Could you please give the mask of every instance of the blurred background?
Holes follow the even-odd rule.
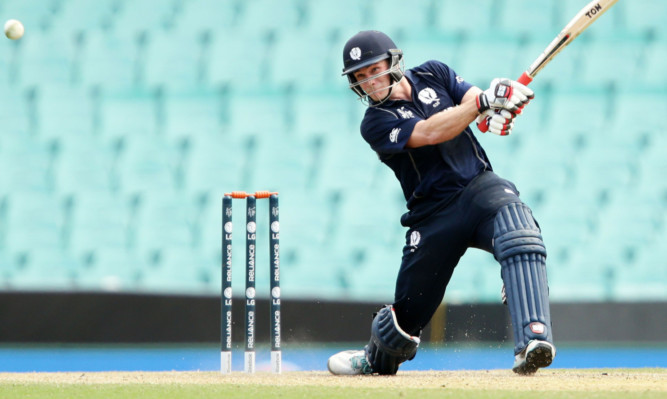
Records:
[[[105,327],[92,328],[90,320],[108,321],[111,307],[137,313],[136,320],[158,314],[187,332],[164,340],[216,341],[221,273],[221,199],[224,191],[280,191],[282,288],[287,338],[322,339],[316,322],[300,335],[293,331],[325,308],[306,308],[313,304],[370,318],[369,310],[391,301],[405,233],[398,221],[406,206],[397,181],[358,134],[364,109],[341,76],[343,43],[360,30],[377,29],[388,33],[404,52],[407,69],[430,59],[442,60],[470,82],[484,89],[494,77],[518,77],[583,5],[586,0],[413,0],[280,0],[0,0],[0,19],[21,19],[27,32],[20,41],[0,40],[0,286],[0,341],[77,341],[106,341],[120,340]],[[621,0],[549,64],[531,85],[537,94],[509,137],[477,134],[498,174],[515,182],[540,223],[549,253],[548,273],[555,320],[561,314],[567,339],[603,338],[664,340],[667,297],[667,169],[665,119],[667,104],[667,6],[663,0]],[[491,255],[471,248],[459,264],[445,297],[449,312],[481,309],[502,310],[500,268]],[[258,208],[259,244],[257,285],[260,298],[268,298],[268,204]],[[234,296],[243,294],[244,238],[235,234]],[[207,326],[196,336],[190,323],[175,322],[165,315],[195,314],[200,309]],[[341,324],[332,340],[365,339],[368,328]],[[66,305],[72,327],[58,335],[53,327],[63,312]],[[242,227],[244,203],[237,201],[233,218]],[[622,323],[630,321],[622,334],[606,326]],[[638,324],[660,328],[652,333],[638,332]],[[150,333],[139,339],[128,333],[126,341],[151,341]],[[170,301],[184,306],[183,313],[175,313]],[[441,316],[439,329],[454,319]]]

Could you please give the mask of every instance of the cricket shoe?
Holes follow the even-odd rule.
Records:
[[[330,357],[327,364],[328,370],[335,375],[365,375],[373,373],[372,369],[366,358],[365,350],[347,350],[338,353]]]
[[[515,373],[525,375],[533,374],[540,368],[547,367],[551,364],[556,353],[556,347],[547,341],[535,340],[531,340],[521,353],[517,354],[515,357],[515,361],[512,369]]]

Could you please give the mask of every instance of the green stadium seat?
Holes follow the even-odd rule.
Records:
[[[495,260],[492,254],[486,252],[478,249],[471,248],[467,250],[454,271],[452,278],[445,294],[445,302],[450,303],[464,303],[469,302],[494,303],[500,303],[501,299],[502,282],[500,265]]]
[[[400,218],[407,210],[401,193],[396,191],[365,190],[361,187],[357,189],[350,187],[344,194],[342,199],[338,219],[338,231],[337,235],[340,240],[344,240],[347,244],[342,247],[352,246],[384,248],[388,250],[402,248],[405,243],[405,234],[407,230],[400,225]]]
[[[152,190],[142,196],[139,216],[141,223],[137,228],[136,244],[143,250],[156,250],[162,248],[191,248],[195,246],[195,236],[200,226],[204,221],[197,217],[196,210],[189,197],[170,190]]]
[[[172,29],[177,18],[178,12],[174,12],[181,9],[183,2],[170,3],[166,2],[160,2],[156,3],[150,0],[135,0],[119,3],[114,11],[113,18],[110,23],[111,30],[118,32],[127,32],[134,36],[144,31],[153,31],[158,32]]]
[[[143,73],[143,55],[139,53],[137,38],[135,33],[123,30],[108,32],[96,30],[84,33],[84,47],[76,80],[84,87],[100,87],[103,94],[129,90],[135,87]]]
[[[638,68],[640,72],[636,78],[643,84],[649,87],[665,87],[667,84],[667,77],[664,72],[667,68],[667,38],[656,40],[656,41],[644,47],[645,55],[643,62],[639,62]],[[667,32],[665,32],[665,36],[667,36]]]
[[[353,248],[347,247],[346,250],[350,258],[354,259],[353,254],[362,258],[360,264],[355,264],[350,260],[343,267],[341,272],[345,277],[351,291],[347,296],[357,300],[381,303],[392,303],[394,296],[397,276],[401,261],[402,247],[398,246],[391,250],[381,247]]]
[[[202,32],[197,30],[188,29],[178,31],[174,30],[157,34],[151,33],[143,60],[145,77],[144,82],[149,87],[163,87],[168,91],[188,91],[194,88],[202,88],[207,82],[207,60],[205,56],[208,43],[204,39]]]
[[[143,193],[177,188],[178,183],[176,177],[178,170],[178,164],[185,155],[180,151],[176,143],[170,143],[166,142],[156,135],[144,135],[138,134],[125,136],[125,145],[118,168],[120,176],[120,185],[125,192],[132,193],[138,192]]]
[[[20,41],[20,67],[17,71],[16,81],[23,87],[46,85],[60,87],[69,85],[72,78],[72,64],[75,57],[72,36],[69,32],[59,32],[43,31],[37,30],[27,33]]]
[[[6,222],[5,241],[7,246],[12,252],[23,251],[29,251],[34,248],[46,249],[60,249],[66,247],[69,234],[68,230],[70,226],[71,211],[65,198],[44,193],[24,193],[14,192],[6,197]]]
[[[218,295],[220,276],[220,199],[225,191],[270,189],[281,192],[283,289],[289,297],[391,301],[405,230],[398,222],[406,204],[394,174],[378,160],[358,132],[365,111],[340,75],[343,42],[362,29],[384,29],[404,51],[408,68],[433,58],[445,62],[470,82],[485,89],[492,77],[517,78],[583,4],[578,0],[537,2],[518,0],[507,3],[482,1],[356,1],[191,0],[159,3],[149,0],[92,2],[80,0],[3,2],[2,13],[23,21],[27,35],[19,41],[0,41],[0,118],[5,128],[0,138],[0,283],[17,290],[80,290]],[[664,0],[620,2],[563,52],[531,83],[537,96],[517,121],[511,138],[477,134],[499,175],[515,182],[540,223],[547,248],[551,295],[553,301],[659,300],[665,297],[664,250],[667,196],[664,134],[656,132],[667,109]],[[501,284],[499,267],[490,254],[470,249],[457,268],[445,301],[498,303]],[[258,296],[268,295],[265,206],[258,206]],[[243,292],[243,232],[235,234],[235,293]],[[236,201],[234,218],[237,232],[244,226],[244,202]]]
[[[405,67],[410,68],[421,64],[427,61],[435,59],[445,63],[458,72],[460,71],[466,79],[465,72],[459,68],[465,56],[463,52],[464,45],[462,36],[457,34],[434,31],[427,32],[420,30],[406,30],[395,40],[397,45],[403,50],[404,56]]]
[[[176,16],[176,28],[180,31],[215,31],[225,27],[236,27],[240,22],[240,15],[244,8],[245,1],[238,0],[232,1],[204,0],[194,0],[182,3],[182,9]]]
[[[11,283],[14,289],[29,291],[69,291],[76,288],[76,279],[80,263],[75,257],[65,250],[54,248],[34,247],[36,248],[26,251],[22,251],[16,254],[18,261],[16,265],[15,274],[12,276]]]
[[[125,250],[136,246],[136,233],[140,203],[139,198],[119,193],[115,194],[104,192],[85,192],[77,193],[74,199],[74,204],[72,228],[71,250],[76,254],[81,254],[101,248],[112,250]]]
[[[38,125],[40,137],[58,139],[73,136],[78,137],[91,135],[93,124],[94,106],[91,91],[82,88],[54,87],[47,85],[42,85],[37,90],[39,120]]]
[[[292,0],[288,0],[277,2],[270,0],[252,0],[243,2],[240,15],[240,22],[237,28],[239,34],[244,35],[248,32],[255,31],[259,25],[264,29],[273,30],[289,30],[298,28],[303,21],[302,11],[299,2]]]
[[[306,32],[326,32],[335,29],[341,29],[341,53],[344,42],[350,37],[362,30],[371,29],[368,2],[361,2],[354,0],[341,0],[334,2],[324,2],[316,0],[308,0],[303,2],[305,12],[304,25],[302,28]]]
[[[498,31],[495,29],[496,19],[496,15],[492,12],[494,11],[489,2],[485,0],[472,0],[466,1],[447,0],[436,2],[433,15],[429,17],[434,19],[436,28],[441,31],[445,32],[456,33],[464,32],[483,36]],[[471,28],[471,18],[474,18],[474,28]]]
[[[641,31],[647,28],[655,30],[661,36],[664,44],[667,32],[664,22],[667,18],[667,11],[664,6],[664,2],[660,0],[643,0],[629,4],[616,4],[616,7],[625,5],[622,14],[625,21],[626,27],[629,31]],[[620,10],[615,11],[619,12]]]
[[[615,295],[614,299],[617,301],[663,301],[667,299],[667,264],[665,260],[667,257],[664,247],[664,239],[661,243],[657,243],[643,248],[637,255],[634,264],[615,270],[617,284],[615,288]],[[665,237],[664,229],[661,236]]]
[[[108,92],[103,89],[102,94],[102,106],[101,119],[102,133],[107,136],[111,137],[122,136],[126,135],[132,137],[136,135],[156,133],[158,129],[155,92],[141,89],[113,92]]]
[[[267,73],[273,61],[269,51],[271,47],[271,33],[261,25],[255,25],[256,29],[244,32],[241,40],[239,31],[233,28],[223,27],[212,36],[209,56],[209,83],[214,86],[231,83],[243,93],[248,91],[266,88],[269,83]]]
[[[642,69],[641,61],[644,44],[638,40],[634,40],[631,38],[616,38],[604,37],[604,39],[596,40],[587,47],[585,56],[581,58],[582,62],[582,67],[578,72],[576,77],[579,81],[594,84],[598,82],[602,83],[612,81],[626,83],[629,76],[640,76]],[[603,21],[607,15],[605,15],[598,21]]]
[[[289,122],[287,108],[288,107],[284,91],[259,93],[255,94],[248,93],[240,89],[238,94],[232,95],[229,107],[230,123],[226,128],[233,134],[280,134],[284,132]]]
[[[199,252],[188,248],[165,247],[147,253],[148,257],[148,265],[143,271],[143,280],[145,289],[154,292],[164,292],[186,294],[211,294],[209,283],[210,276]]]
[[[617,129],[621,132],[631,132],[644,131],[651,132],[661,123],[662,117],[667,109],[667,97],[661,89],[656,87],[642,91],[628,87],[627,91],[620,91],[616,98],[616,108],[617,112],[614,116],[613,122],[616,130]]]
[[[364,110],[363,106],[356,100],[356,96],[351,90],[347,90],[347,81],[342,77],[340,90],[332,93],[296,93],[294,100],[294,114],[293,133],[300,136],[309,135],[323,135],[325,142],[330,138],[335,139],[338,135],[359,134],[359,126]]]
[[[409,2],[398,0],[387,0],[379,2],[368,2],[369,6],[368,16],[369,18],[369,25],[374,29],[382,31],[386,33],[393,38],[399,36],[404,32],[409,31],[429,31],[435,23],[432,13],[434,7],[434,3],[428,0],[417,0]]]
[[[495,9],[491,5],[492,14],[494,18],[492,26],[500,31],[508,31],[515,32],[525,37],[544,38],[550,41],[574,15],[574,12],[570,17],[563,9],[563,3],[558,0],[552,0],[537,2],[529,0],[518,0],[516,1],[497,3]]]
[[[223,122],[223,111],[221,110],[222,94],[218,91],[209,90],[205,91],[191,90],[185,91],[167,91],[164,98],[165,106],[165,118],[166,122],[164,127],[166,136],[176,138],[190,137],[194,138],[201,135],[221,134]]]
[[[353,298],[358,292],[352,291],[350,285],[357,275],[345,273],[349,260],[345,255],[326,246],[322,247],[309,247],[305,244],[301,244],[291,273],[281,273],[281,290],[291,297],[306,297],[324,300],[333,300],[343,298]]]
[[[34,114],[32,113],[34,101],[30,99],[30,93],[35,91],[31,89],[27,89],[14,85],[15,86],[3,88],[3,96],[8,100],[2,102],[2,107],[0,107],[0,117],[5,127],[0,138],[0,143],[5,143],[11,141],[21,141],[27,138],[28,133],[34,133]],[[3,151],[2,147],[0,147],[0,151]]]
[[[9,192],[41,194],[51,192],[55,189],[53,180],[54,166],[57,156],[58,144],[54,140],[46,142],[19,132],[7,132],[14,137],[10,139],[6,138],[2,141],[3,145],[0,149],[0,185]]]
[[[517,62],[519,55],[518,50],[519,50],[517,38],[508,34],[502,39],[498,38],[493,46],[486,40],[479,39],[465,40],[459,51],[463,54],[455,63],[450,65],[459,75],[463,77],[470,83],[484,90],[488,88],[492,79],[500,77],[515,79],[519,76],[525,67]]]
[[[116,292],[134,292],[148,289],[144,284],[144,278],[147,261],[141,254],[133,250],[100,247],[94,250],[83,252],[80,256],[80,264],[77,270],[76,287],[82,290]]]
[[[81,31],[91,31],[109,27],[112,17],[119,7],[119,3],[112,0],[103,0],[92,2],[85,0],[67,0],[57,5],[53,5],[53,11],[52,16],[49,20],[49,25],[54,32],[62,31],[71,34]],[[42,8],[41,2],[32,1],[33,10],[37,10]],[[122,6],[126,6],[125,2]]]
[[[190,152],[197,155],[187,158],[184,166],[185,180],[185,186],[187,190],[194,193],[207,192],[215,190],[226,191],[245,190],[254,191],[250,177],[250,164],[254,158],[257,138],[253,135],[232,135],[228,133],[223,134],[212,132],[202,132],[191,136]]]
[[[316,90],[329,87],[339,87],[347,81],[341,77],[342,63],[340,54],[341,38],[337,31],[316,31],[306,35],[300,30],[288,30],[277,33],[276,42],[272,51],[276,56],[272,58],[271,65],[267,72],[270,76],[271,84],[279,87],[292,83],[301,90]]]
[[[82,134],[71,135],[60,142],[55,173],[53,179],[58,191],[62,193],[91,192],[112,192],[120,189],[121,179],[117,166],[122,150],[123,140],[108,140],[97,137],[91,136],[89,131]]]

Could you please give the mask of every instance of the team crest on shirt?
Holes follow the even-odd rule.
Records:
[[[415,230],[410,234],[409,245],[412,253],[416,250],[421,239],[421,234],[417,231]]]
[[[460,84],[464,82],[464,78],[461,78],[463,77],[457,75],[456,78],[455,77],[457,83]]]
[[[398,136],[401,130],[401,128],[395,128],[390,132],[389,137],[390,142],[395,143],[399,142],[398,141]]]
[[[418,93],[418,97],[420,101],[427,105],[432,104],[434,108],[440,105],[440,100],[435,92],[432,88],[428,87],[423,89]]]
[[[414,118],[414,115],[412,111],[408,110],[404,107],[400,107],[402,108],[397,109],[397,111],[403,119],[409,119]]]

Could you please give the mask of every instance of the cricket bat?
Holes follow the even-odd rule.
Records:
[[[529,67],[526,71],[524,71],[517,81],[527,86],[543,68],[561,51],[605,12],[615,4],[619,0],[593,0],[580,10],[569,22]],[[477,125],[481,132],[485,132],[489,129],[485,119]]]

